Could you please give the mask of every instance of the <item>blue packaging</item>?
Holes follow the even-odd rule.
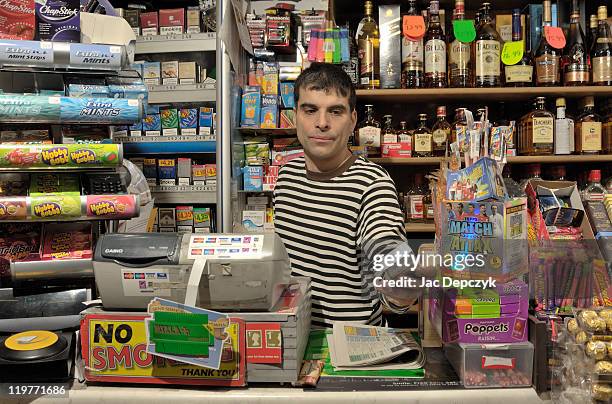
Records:
[[[140,120],[129,127],[129,130],[132,131],[142,131],[143,129],[143,122],[144,121]]]
[[[244,90],[242,96],[241,119],[241,127],[253,127],[258,128],[260,123],[261,101],[261,88],[258,86],[247,86]]]
[[[61,110],[60,115],[60,119],[65,121],[84,122],[115,123],[132,123],[141,119],[142,115],[142,109],[138,100],[103,98],[84,98],[62,97],[60,106]]]
[[[294,82],[281,82],[280,88],[281,92],[281,108],[288,109],[295,108],[294,91]]]
[[[143,125],[143,126],[142,130],[146,132],[149,131],[161,131],[161,118],[159,114],[153,114],[151,115],[146,115],[142,121]]]
[[[246,191],[261,192],[263,189],[263,166],[248,166],[248,165],[243,168],[244,182],[244,190]]]
[[[36,1],[37,39],[43,41],[74,42],[80,42],[80,0],[48,0],[44,1]]]
[[[0,65],[14,65],[34,67],[46,67],[53,66],[54,62],[54,54],[52,44],[47,42],[2,39],[0,43]]]
[[[160,159],[156,162],[158,162],[158,176],[160,185],[176,185],[176,161],[173,159]]]
[[[95,85],[73,84],[69,84],[68,89],[68,96],[73,97],[79,97],[102,98],[109,98],[109,87],[102,85]]]
[[[146,113],[154,113],[149,110],[148,103],[148,90],[144,84],[131,84],[129,85],[109,85],[109,92],[111,98],[116,98],[135,99],[140,100]]]
[[[278,95],[266,95],[261,96],[261,102],[260,123],[259,128],[265,128],[272,129],[278,127]]]
[[[104,70],[120,70],[127,61],[127,57],[124,50],[121,46],[109,45],[75,43],[70,46],[70,66],[74,68],[78,68]]]
[[[199,127],[212,127],[213,125],[213,113],[214,109],[209,107],[200,107],[199,123]]]
[[[198,116],[199,112],[197,108],[185,108],[179,110],[179,125],[182,135],[197,135],[198,120]]]

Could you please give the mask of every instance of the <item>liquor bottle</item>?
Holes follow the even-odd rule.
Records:
[[[527,186],[531,180],[541,180],[541,166],[539,163],[527,165],[526,172],[526,176],[519,184],[519,188],[521,192],[521,196],[525,196],[525,192]]]
[[[373,105],[366,105],[366,117],[358,126],[356,139],[359,146],[363,146],[367,148],[368,154],[379,155],[380,153],[380,136],[381,130],[380,123],[375,119],[374,114]]]
[[[458,144],[461,156],[463,156],[468,147],[467,142],[468,127],[464,108],[456,108],[455,111],[455,115],[453,124],[451,130],[451,136],[450,143],[458,142]]]
[[[441,157],[445,156],[448,142],[451,137],[451,128],[450,124],[446,121],[446,106],[438,106],[436,112],[437,120],[432,128],[433,150],[433,155]]]
[[[432,157],[433,145],[432,132],[427,126],[427,114],[418,114],[419,123],[418,128],[414,130],[413,135],[413,145],[414,149],[413,154],[416,157]]]
[[[592,95],[584,98],[584,107],[581,114],[576,120],[574,133],[575,137],[575,153],[580,154],[597,154],[601,153],[602,147],[602,124],[600,116],[595,111],[594,98]]]
[[[511,169],[509,164],[504,165],[502,174],[504,183],[509,197],[513,198],[522,196],[522,192],[521,192],[519,184],[511,177]]]
[[[496,29],[492,18],[490,14],[490,3],[483,3],[481,21],[478,27],[475,46],[475,54],[474,58],[475,68],[475,87],[498,87],[501,83],[501,71],[500,67],[501,59],[501,39]]]
[[[505,66],[505,78],[506,86],[513,87],[518,87],[531,86],[533,82],[533,65],[530,53],[526,49],[524,40],[523,42],[523,56],[521,60],[514,65],[509,65]],[[512,41],[521,41],[522,37],[521,18],[520,9],[513,9],[512,16]]]
[[[583,85],[588,85],[590,81],[590,77],[589,54],[580,22],[580,14],[578,6],[578,0],[573,0],[573,9],[570,18],[569,38],[564,53],[564,84],[572,86]]]
[[[416,41],[409,39],[406,35],[402,35],[402,88],[419,88],[423,87],[424,83],[423,71],[424,67],[424,62],[423,37]],[[416,16],[420,15],[417,9],[416,0],[409,0],[409,8],[405,15],[412,16]]]
[[[407,121],[400,121],[400,128],[397,133],[398,139],[399,144],[407,144],[407,146],[402,148],[406,154],[404,155],[411,158],[413,149],[412,142],[412,136],[409,131],[407,127]]]
[[[565,98],[557,98],[556,103],[556,111],[557,115],[555,121],[555,154],[560,155],[566,155],[571,153],[570,143],[570,139],[574,137],[574,121],[566,117],[566,103]]]
[[[349,45],[349,60],[341,65],[343,69],[349,76],[354,86],[358,87],[360,82],[359,60],[359,56],[356,43],[354,37],[349,30],[349,39],[348,37]]]
[[[373,5],[371,0],[366,0],[365,5],[365,15],[359,24],[357,34],[359,58],[360,62],[360,80],[362,88],[372,89],[376,89],[380,88],[380,83],[379,64],[380,60],[379,45],[380,39],[378,25],[372,16],[373,10]]]
[[[612,85],[612,34],[608,23],[607,22],[607,6],[598,6],[598,25],[597,34],[591,52],[591,60],[593,68],[593,85],[609,86]]]
[[[555,181],[565,181],[566,179],[566,170],[565,166],[561,165],[557,165],[550,168],[550,180]]]
[[[601,183],[601,170],[591,170],[588,177],[588,184],[586,188],[583,192],[582,199],[585,201],[603,201],[605,194],[606,194],[606,190]]]
[[[432,198],[431,191],[428,185],[423,186],[424,191],[423,200],[423,205],[425,220],[426,223],[433,223],[435,216],[434,211],[434,207],[432,202]]]
[[[602,134],[602,147],[604,154],[612,154],[612,98],[608,98],[607,102],[606,115],[603,125]]]
[[[545,109],[545,97],[537,97],[535,107],[535,109],[522,117],[519,124],[519,152],[523,155],[549,155],[554,153],[554,117],[550,112]]]
[[[560,51],[552,47],[548,42],[545,35],[546,27],[552,26],[552,21],[551,0],[543,0],[543,24],[542,33],[539,46],[535,53],[534,62],[536,69],[536,86],[556,86],[560,84]]]
[[[424,39],[425,73],[425,87],[432,88],[441,88],[447,86],[447,79],[446,46],[445,37],[440,23],[439,12],[439,4],[438,0],[430,0],[430,15],[429,24]]]
[[[450,87],[464,88],[467,87],[473,87],[473,65],[471,57],[472,49],[471,51],[472,43],[464,43],[455,38],[452,26],[449,30],[448,50],[449,68],[449,83]],[[464,4],[463,0],[456,0],[455,7],[453,14],[453,20],[465,20],[465,15]]]
[[[424,212],[423,199],[425,191],[423,189],[423,173],[416,173],[414,179],[414,183],[412,188],[408,192],[409,205],[408,212],[408,221],[414,223],[424,222],[425,214]]]
[[[593,14],[590,15],[589,29],[587,35],[587,50],[589,54],[589,56],[596,38],[598,25],[597,15]]]
[[[384,123],[383,128],[381,134],[381,145],[388,143],[398,143],[398,138],[395,130],[392,124],[392,115],[386,115],[382,118],[384,118]]]

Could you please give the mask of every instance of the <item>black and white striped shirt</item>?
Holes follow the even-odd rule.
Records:
[[[383,168],[361,157],[353,157],[332,173],[317,173],[306,170],[304,157],[291,161],[280,169],[274,195],[275,217],[275,229],[283,241],[290,258],[293,276],[309,276],[312,280],[312,325],[328,327],[335,321],[354,321],[377,325],[381,320],[381,303],[372,283],[372,272],[368,266],[373,254],[387,253],[397,244],[406,240],[403,218],[398,202],[395,184]]]

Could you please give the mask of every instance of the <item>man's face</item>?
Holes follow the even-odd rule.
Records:
[[[306,155],[316,162],[324,161],[335,158],[347,149],[348,138],[355,128],[357,116],[356,111],[350,111],[348,97],[342,97],[334,90],[327,92],[319,90],[300,89],[300,97],[297,107],[296,118],[297,136],[304,149]]]
[[[469,209],[469,213],[473,213],[474,211],[474,206],[471,205],[467,208]]]
[[[497,206],[493,205],[492,207],[491,205],[492,213],[495,214],[497,213]]]

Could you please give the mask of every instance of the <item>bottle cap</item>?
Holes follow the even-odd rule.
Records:
[[[370,0],[366,0],[365,3],[365,14],[367,15],[371,15],[372,13],[373,8],[373,4]]]
[[[594,100],[594,96],[585,96],[581,102],[581,104],[585,107],[589,106],[593,106],[595,105]]]
[[[405,121],[400,121],[400,126],[406,126],[407,124],[407,122]]]
[[[445,118],[446,114],[446,107],[444,106],[438,106],[436,110],[436,115],[439,117],[444,116]]]
[[[599,6],[597,10],[597,14],[598,18],[599,21],[603,20],[607,20],[607,6]]]
[[[392,118],[392,115],[387,115],[389,114],[383,116],[385,119]]]
[[[590,28],[597,28],[597,15],[593,14],[591,15],[590,16]]]
[[[427,117],[427,114],[423,113],[419,114],[418,115],[419,119],[421,120],[425,119],[426,121]]]
[[[536,100],[536,102],[544,102],[546,101],[546,97],[537,97]]]
[[[600,182],[601,180],[601,171],[599,170],[591,170],[589,176],[589,181],[594,182]]]
[[[437,0],[432,0],[430,1],[429,12],[432,14],[438,14],[439,12],[439,1]]]
[[[566,107],[566,102],[565,98],[561,97],[556,99],[556,107]]]

